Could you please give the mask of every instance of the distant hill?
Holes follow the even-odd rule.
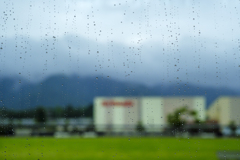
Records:
[[[56,75],[50,77],[42,82],[38,83],[30,83],[28,80],[24,79],[19,80],[18,78],[4,78],[0,79],[0,107],[5,106],[6,108],[21,109],[32,108],[41,105],[49,107],[60,106],[65,106],[70,104],[76,107],[90,105],[93,101],[94,97],[99,96],[182,96],[206,96],[207,100],[207,106],[213,102],[218,96],[224,95],[233,96],[240,95],[240,93],[236,91],[228,89],[222,88],[212,88],[204,86],[197,86],[183,83],[179,84],[173,84],[157,85],[153,87],[150,87],[140,84],[128,82],[122,82],[108,78],[94,77],[65,76],[60,75]]]

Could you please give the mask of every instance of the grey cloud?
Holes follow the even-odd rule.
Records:
[[[80,37],[70,35],[63,38],[51,38],[40,41],[36,41],[23,37],[21,41],[17,41],[14,39],[8,39],[3,43],[0,56],[1,62],[1,76],[8,76],[21,74],[21,76],[28,77],[33,81],[41,80],[53,74],[67,74],[90,75],[100,75],[126,81],[136,81],[150,85],[161,83],[165,83],[174,82],[174,83],[183,82],[195,83],[201,85],[219,85],[232,87],[238,83],[240,67],[235,58],[239,58],[233,52],[231,46],[224,50],[218,49],[212,54],[213,49],[200,50],[187,46],[179,47],[179,51],[173,50],[170,46],[166,47],[156,44],[147,44],[141,48],[135,47],[129,47],[116,43],[112,42],[108,44],[92,42]],[[214,43],[209,40],[207,43]]]
[[[187,82],[202,85],[221,85],[235,88],[238,84],[240,78],[239,50],[239,13],[240,5],[238,1],[227,3],[223,1],[203,1],[199,2],[185,1],[181,2],[159,1],[103,1],[73,1],[57,2],[40,0],[42,1],[16,1],[0,2],[0,8],[3,12],[0,21],[1,27],[0,52],[0,76],[9,76],[20,75],[29,78],[34,81],[43,79],[50,75],[59,73],[66,74],[93,75],[109,76],[121,80],[136,81],[151,85],[159,83],[172,83]]]

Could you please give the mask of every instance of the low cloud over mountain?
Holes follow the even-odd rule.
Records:
[[[168,83],[164,85],[160,84],[153,87],[150,87],[143,84],[128,82],[118,81],[114,79],[102,77],[87,77],[71,76],[55,75],[48,78],[41,82],[34,83],[30,83],[27,79],[21,79],[21,80],[13,78],[5,78],[0,80],[0,106],[17,109],[32,108],[41,105],[49,107],[60,106],[65,106],[70,104],[76,107],[90,105],[93,101],[94,97],[99,96],[205,96],[207,99],[207,106],[215,100],[218,96],[225,95],[229,95],[233,96],[240,95],[240,91],[231,90],[223,88],[214,88],[192,85],[187,83],[187,84],[182,83],[169,85]]]

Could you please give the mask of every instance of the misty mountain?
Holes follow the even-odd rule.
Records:
[[[49,107],[60,106],[65,106],[70,104],[76,107],[90,105],[93,101],[94,97],[99,96],[206,96],[207,100],[207,106],[213,102],[217,97],[225,95],[232,96],[240,95],[240,92],[226,88],[216,88],[204,86],[199,86],[188,84],[182,83],[177,84],[173,83],[157,85],[153,87],[145,86],[146,85],[124,81],[126,82],[115,80],[110,78],[96,77],[80,77],[75,75],[71,76],[56,75],[47,78],[41,82],[33,83],[26,79],[12,78],[4,78],[0,79],[0,106],[3,106],[7,108],[19,109],[32,108],[40,105]]]

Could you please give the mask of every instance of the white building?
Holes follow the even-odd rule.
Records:
[[[221,125],[228,125],[232,122],[235,122],[236,126],[240,124],[240,97],[229,97],[225,96],[223,97],[219,97],[209,108],[207,112],[208,119],[214,121],[218,122]]]
[[[178,108],[185,106],[197,112],[199,120],[205,120],[205,97],[97,97],[94,101],[94,123],[97,131],[101,131],[128,132],[135,131],[138,123],[141,123],[144,127],[146,131],[153,132],[159,132],[167,123],[167,116]]]

